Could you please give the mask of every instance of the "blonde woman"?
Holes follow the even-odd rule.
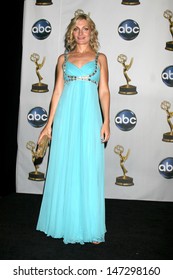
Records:
[[[57,66],[57,74],[55,87],[51,98],[50,111],[47,123],[41,132],[38,141],[38,145],[45,134],[51,139],[50,153],[43,196],[37,225],[37,229],[54,238],[62,238],[65,244],[72,243],[78,243],[83,244],[88,243],[98,244],[105,241],[106,225],[105,221],[104,172],[104,153],[105,143],[109,140],[110,134],[110,121],[109,117],[110,109],[110,93],[108,83],[108,68],[106,56],[102,53],[97,52],[99,48],[98,35],[95,24],[91,18],[81,10],[77,10],[74,15],[69,24],[65,36],[65,52],[58,57]]]

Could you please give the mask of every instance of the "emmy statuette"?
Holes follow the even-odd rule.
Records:
[[[26,145],[26,148],[30,150],[32,154],[32,161],[34,165],[35,169],[34,171],[30,172],[29,173],[28,179],[35,181],[44,181],[45,179],[45,174],[39,171],[38,172],[39,166],[42,163],[43,159],[44,156],[48,147],[50,139],[46,136],[43,136],[43,137],[40,142],[38,146],[36,148],[36,144],[32,141],[28,141]]]
[[[131,67],[133,62],[133,58],[131,58],[131,60],[129,64],[126,64],[127,58],[127,56],[123,54],[120,54],[117,59],[117,61],[123,65],[123,73],[127,83],[128,84],[120,86],[119,90],[119,94],[128,95],[132,95],[137,94],[136,87],[137,86],[131,85],[129,84],[131,80],[127,74],[127,72]]]
[[[53,4],[51,0],[36,0],[35,6],[36,5],[44,6],[48,5],[52,5]]]
[[[48,85],[44,83],[40,82],[44,79],[43,78],[40,73],[39,71],[43,66],[45,62],[45,56],[40,64],[39,62],[38,62],[40,58],[40,56],[38,54],[34,53],[30,56],[31,61],[35,63],[36,67],[36,72],[39,82],[32,85],[32,89],[31,90],[32,92],[36,92],[41,93],[50,91],[48,89]]]
[[[172,41],[170,41],[166,42],[166,44],[165,49],[168,50],[173,51],[173,21],[171,20],[173,16],[173,12],[169,10],[165,10],[163,16],[167,19],[168,19],[170,26],[169,24],[169,29],[172,37]]]
[[[163,101],[161,104],[161,108],[166,112],[167,116],[167,122],[170,128],[170,132],[167,132],[163,134],[163,136],[162,141],[167,142],[173,143],[173,122],[171,120],[173,117],[173,112],[170,112],[169,110],[171,107],[171,103],[167,101]]]
[[[139,5],[140,4],[139,0],[125,0],[121,2],[121,4],[126,5]]]
[[[119,155],[120,159],[120,166],[123,172],[123,176],[120,176],[116,178],[116,180],[115,184],[117,185],[124,186],[130,186],[134,185],[133,180],[133,178],[126,175],[127,171],[128,172],[124,165],[124,162],[128,159],[130,151],[129,148],[126,155],[124,157],[123,154],[124,150],[123,146],[119,145],[118,145],[114,147],[114,152]]]

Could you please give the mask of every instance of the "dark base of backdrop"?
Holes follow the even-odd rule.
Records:
[[[37,222],[42,196],[38,194],[25,194],[13,193],[0,198],[0,259],[3,260],[173,260],[173,203],[169,202],[138,201],[134,200],[128,200],[106,199],[106,219],[107,227],[106,242],[96,245],[88,243],[84,245],[76,244],[69,244],[65,245],[61,239],[56,239],[46,236],[44,233],[36,231],[35,227]]]

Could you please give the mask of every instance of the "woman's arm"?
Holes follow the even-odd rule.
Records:
[[[52,126],[53,121],[56,110],[63,88],[64,84],[63,75],[63,70],[64,56],[63,54],[58,57],[57,66],[56,65],[57,70],[55,86],[52,95],[50,105],[50,109],[48,118],[47,122],[45,126],[41,132],[38,139],[38,143],[39,143],[41,139],[45,134],[50,138],[51,138]]]
[[[105,55],[101,53],[99,56],[99,60],[98,60],[100,67],[100,73],[99,92],[99,96],[102,110],[103,116],[103,123],[101,131],[101,138],[103,142],[107,142],[109,140],[110,136],[110,92],[108,82],[108,66],[107,59]]]

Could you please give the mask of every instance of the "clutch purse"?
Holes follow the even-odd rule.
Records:
[[[45,154],[49,144],[50,140],[50,138],[46,135],[44,135],[41,140],[39,144],[38,145],[36,152],[36,158],[43,158]]]

